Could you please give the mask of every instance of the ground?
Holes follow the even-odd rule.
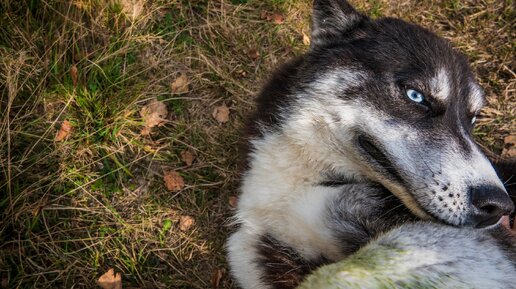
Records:
[[[109,1],[87,0],[3,0],[0,6],[0,288],[93,288],[97,279],[110,268],[120,273],[125,288],[234,288],[225,259],[224,242],[231,229],[229,219],[237,197],[240,131],[253,106],[254,96],[271,71],[284,61],[307,50],[311,1],[277,0],[196,0],[117,0]],[[475,133],[482,146],[497,154],[502,153],[505,137],[515,132],[516,87],[514,31],[516,15],[513,0],[458,1],[454,0],[428,1],[354,0],[354,4],[371,17],[396,16],[425,26],[450,40],[469,57],[480,82],[488,95],[488,107],[482,111]],[[154,124],[149,116],[157,106],[161,115]]]

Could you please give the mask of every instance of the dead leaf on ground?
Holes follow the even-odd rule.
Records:
[[[188,92],[189,90],[189,86],[190,82],[186,74],[181,74],[179,77],[174,80],[170,86],[171,88],[171,92],[174,94],[183,94]]]
[[[163,125],[166,121],[166,119],[168,114],[168,110],[166,106],[163,102],[159,101],[155,98],[148,104],[143,107],[140,111],[140,115],[144,121],[144,127],[141,132],[141,135],[149,135],[152,127],[159,126]]]
[[[225,123],[229,120],[229,116],[230,112],[228,107],[226,105],[222,105],[222,106],[215,107],[215,108],[212,114],[213,118],[219,122],[220,123]]]
[[[284,16],[281,14],[277,12],[275,12],[270,15],[270,19],[273,23],[278,24],[282,24],[284,21]]]
[[[511,158],[516,157],[516,135],[509,135],[504,138],[504,147],[501,156],[505,158]]]
[[[188,150],[185,150],[180,153],[181,159],[188,167],[192,165],[194,160],[195,160],[195,156],[192,152]]]
[[[64,120],[59,130],[56,134],[55,139],[55,141],[59,142],[65,140],[70,134],[73,128],[71,124],[68,120]]]
[[[254,60],[259,58],[260,54],[258,50],[256,48],[252,48],[247,51],[247,55],[250,56],[248,57]]]
[[[183,178],[178,172],[174,171],[164,171],[164,174],[163,179],[165,183],[166,188],[170,191],[174,192],[182,190],[185,186],[184,180]]]
[[[71,80],[72,78],[73,87],[77,87],[78,75],[78,67],[77,69],[76,65],[72,65],[70,70]]]
[[[113,268],[111,268],[97,280],[97,284],[104,289],[122,289],[122,283],[121,274],[119,273],[115,273]]]
[[[220,268],[216,268],[213,272],[211,278],[211,280],[212,288],[215,289],[219,288],[221,279],[222,279],[223,273],[223,272]]]
[[[179,229],[184,232],[189,230],[195,222],[195,220],[190,216],[186,215],[180,217],[179,225]]]
[[[302,35],[303,36],[302,40],[303,44],[307,46],[310,45],[310,38],[307,34],[303,32]]]
[[[238,202],[238,198],[235,196],[231,196],[228,198],[228,202],[229,204],[232,208],[236,208]]]
[[[276,24],[282,24],[284,21],[284,17],[281,13],[277,12],[271,12],[264,10],[263,9],[260,13],[260,18],[265,20],[270,21]]]

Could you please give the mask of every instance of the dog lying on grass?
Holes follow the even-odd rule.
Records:
[[[306,280],[301,288],[393,288],[397,287],[424,288],[516,288],[516,252],[514,239],[499,225],[502,217],[514,211],[514,204],[490,162],[474,142],[471,134],[476,117],[484,103],[483,91],[475,80],[465,57],[453,49],[447,41],[416,25],[392,18],[373,20],[357,12],[348,2],[341,0],[315,0],[314,5],[311,46],[308,53],[282,66],[264,87],[257,100],[258,107],[250,126],[248,167],[242,179],[241,194],[235,218],[238,228],[228,241],[229,260],[233,276],[242,288],[295,288],[316,268],[327,264]]]

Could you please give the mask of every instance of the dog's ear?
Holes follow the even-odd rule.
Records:
[[[346,0],[315,0],[313,6],[312,26],[311,37],[311,44],[312,48],[322,45],[326,45],[336,41],[339,38],[345,37],[347,33],[354,29],[358,24],[368,18],[362,14],[358,13]]]

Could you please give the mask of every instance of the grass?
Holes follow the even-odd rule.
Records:
[[[234,288],[225,260],[224,241],[231,229],[226,220],[233,212],[228,198],[237,195],[239,130],[253,105],[253,96],[274,67],[289,58],[307,50],[302,34],[309,34],[310,1],[276,0],[234,0],[212,1],[158,0],[154,1],[122,0],[105,2],[96,0],[4,0],[0,7],[0,288],[92,288],[99,277],[110,267],[121,273],[125,288],[211,288],[213,272],[223,272],[219,288]],[[372,17],[396,16],[424,25],[453,41],[456,47],[468,55],[489,99],[489,105],[482,113],[476,133],[483,145],[496,153],[501,153],[503,137],[515,131],[515,100],[514,23],[515,13],[513,1],[416,1],[358,0],[353,2]],[[150,137],[139,134],[144,124],[138,111],[153,98],[163,101],[171,112],[165,125],[154,129]],[[178,192],[167,192],[162,179],[165,170],[178,170],[185,180],[186,187]],[[225,104],[230,108],[230,121],[221,125],[211,117],[213,108]],[[180,94],[174,93],[169,86],[182,73],[190,79],[189,92]],[[53,139],[65,119],[74,126],[66,141],[58,142]],[[283,13],[285,19],[281,25],[263,18],[263,11]],[[184,149],[194,152],[196,159],[192,166],[186,166],[179,156]],[[180,218],[190,215],[196,222],[185,231],[179,229]],[[76,80],[72,71],[77,68]]]

